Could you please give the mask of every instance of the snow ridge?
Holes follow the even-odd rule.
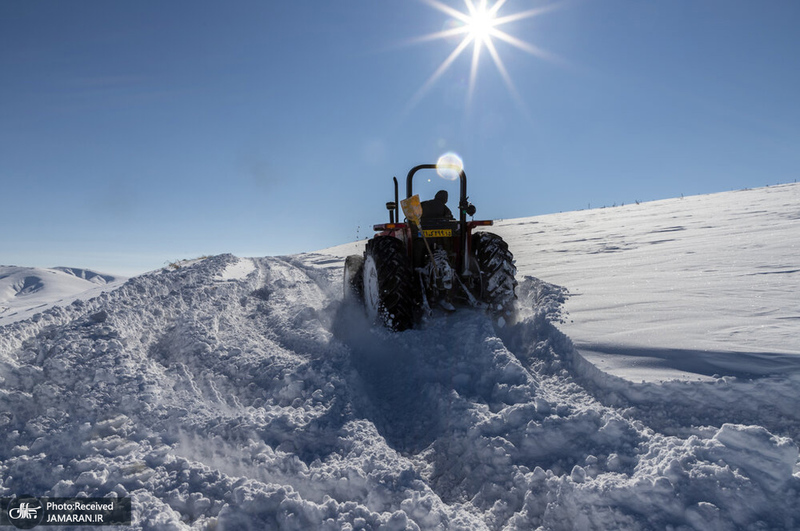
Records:
[[[179,269],[145,274],[93,299],[47,310],[35,318],[0,328],[0,425],[7,436],[0,439],[0,497],[26,493],[43,496],[133,496],[135,529],[762,529],[791,529],[800,525],[797,413],[779,405],[764,415],[769,390],[779,389],[784,404],[797,404],[799,383],[794,376],[638,385],[596,375],[556,326],[562,319],[567,290],[528,276],[519,281],[520,321],[500,330],[483,314],[466,310],[432,322],[427,328],[396,334],[369,326],[360,309],[341,301],[341,259],[318,253],[287,257],[245,259],[218,255]],[[758,401],[749,409],[741,404],[741,392]],[[701,397],[710,392],[717,407],[711,412]]]

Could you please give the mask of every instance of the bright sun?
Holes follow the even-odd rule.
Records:
[[[467,5],[475,10],[469,13],[469,22],[466,23],[467,33],[472,40],[478,45],[478,43],[485,43],[490,39],[495,23],[495,13],[486,9],[485,2],[480,4],[477,8],[469,4]]]
[[[442,39],[462,35],[461,41],[423,85],[412,100],[411,105],[415,105],[427,91],[468,47],[472,44],[472,57],[467,95],[467,102],[471,101],[474,91],[480,58],[483,48],[487,50],[513,97],[521,104],[521,99],[494,44],[494,39],[498,39],[535,56],[550,60],[555,59],[552,55],[499,29],[500,25],[539,15],[554,8],[556,4],[499,17],[498,12],[507,0],[497,0],[489,7],[487,0],[464,0],[466,12],[460,11],[437,0],[421,0],[432,7],[452,17],[457,22],[454,26],[439,32],[414,39],[418,42]]]

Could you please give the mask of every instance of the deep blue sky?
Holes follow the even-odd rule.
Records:
[[[506,0],[499,17],[551,5],[552,10],[497,27],[549,55],[535,56],[497,39],[493,41],[519,97],[515,98],[484,49],[469,102],[470,47],[423,93],[419,91],[462,39],[412,40],[452,27],[453,17],[420,0],[168,1],[35,0],[0,2],[0,264],[85,267],[126,274],[158,268],[168,260],[225,252],[260,256],[310,251],[369,236],[371,224],[387,219],[383,205],[391,196],[391,177],[452,150],[463,158],[478,218],[510,218],[795,181],[800,171],[800,3],[796,0],[577,0],[565,2]],[[467,11],[463,0],[441,0],[460,11]]]

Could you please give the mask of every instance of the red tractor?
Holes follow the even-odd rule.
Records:
[[[344,297],[354,297],[364,304],[368,318],[395,331],[407,330],[437,309],[453,311],[457,305],[483,308],[495,317],[500,325],[513,321],[517,286],[513,256],[502,238],[493,233],[473,230],[477,227],[493,225],[493,221],[468,221],[475,213],[475,207],[468,202],[466,175],[461,167],[447,167],[451,171],[457,171],[461,183],[457,217],[427,217],[420,207],[419,198],[413,194],[413,178],[418,171],[442,169],[442,165],[424,164],[412,168],[407,175],[405,201],[398,202],[398,180],[394,178],[394,201],[386,203],[389,214],[389,223],[375,225],[373,229],[379,233],[368,241],[364,254],[347,256],[344,268]],[[400,222],[400,206],[402,202],[405,221]]]

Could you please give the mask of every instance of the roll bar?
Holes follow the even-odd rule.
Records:
[[[428,169],[436,169],[441,168],[459,171],[460,185],[459,212],[460,245],[463,260],[458,269],[459,274],[463,275],[468,269],[467,258],[468,243],[466,238],[467,232],[467,209],[469,205],[467,198],[467,182],[466,175],[462,167],[457,165],[443,164],[439,165],[435,164],[424,164],[413,167],[408,173],[406,183],[406,188],[407,198],[413,197],[413,177],[419,170]]]
[[[457,165],[448,165],[444,164],[440,165],[434,164],[424,164],[413,167],[408,173],[406,183],[407,199],[413,195],[413,178],[417,171],[424,169],[436,169],[440,168],[455,170],[459,171],[460,185],[460,198],[459,205],[461,208],[461,203],[466,203],[467,197],[467,181],[465,173],[462,167]]]

